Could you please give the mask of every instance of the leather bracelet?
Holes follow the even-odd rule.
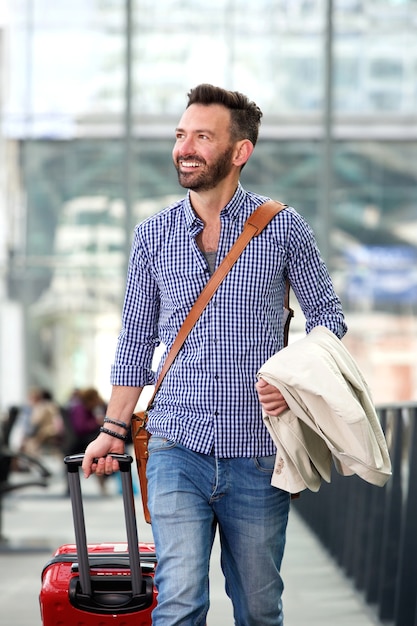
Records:
[[[124,435],[108,429],[104,427],[101,427],[100,429],[100,433],[103,433],[111,436],[120,440],[125,441],[127,440],[127,435]]]
[[[129,430],[129,426],[124,422],[110,418],[107,416],[105,416],[104,421],[105,423],[109,423],[120,427],[126,430],[126,431]]]

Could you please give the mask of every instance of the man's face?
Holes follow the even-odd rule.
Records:
[[[230,113],[228,109],[220,105],[205,105],[193,104],[185,110],[176,130],[176,142],[173,149],[173,159],[178,175],[178,179],[181,186],[194,191],[206,191],[214,188],[229,175],[233,166],[232,161],[234,146],[230,137]]]

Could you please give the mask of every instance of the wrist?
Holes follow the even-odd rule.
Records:
[[[110,424],[114,426],[117,426],[121,428],[126,431],[130,430],[129,429],[129,425],[125,422],[124,421],[113,418],[110,417],[106,415],[104,418],[104,423]]]
[[[100,433],[102,433],[125,442],[126,440],[127,442],[127,435],[107,428],[103,426],[100,429]]]

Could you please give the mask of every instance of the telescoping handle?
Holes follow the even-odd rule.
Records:
[[[75,535],[79,565],[80,584],[82,593],[88,596],[92,595],[85,522],[79,470],[84,458],[84,454],[77,454],[65,457],[64,461],[67,466],[69,488],[72,506]],[[134,496],[131,475],[131,465],[134,459],[126,454],[111,454],[113,458],[119,462],[121,478],[127,540],[131,574],[132,596],[140,595],[142,588],[142,575],[139,552],[137,527],[134,503]]]

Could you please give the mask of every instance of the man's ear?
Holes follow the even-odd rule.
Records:
[[[235,154],[233,164],[241,168],[249,159],[254,149],[254,147],[251,141],[247,139],[237,142],[235,149]]]

